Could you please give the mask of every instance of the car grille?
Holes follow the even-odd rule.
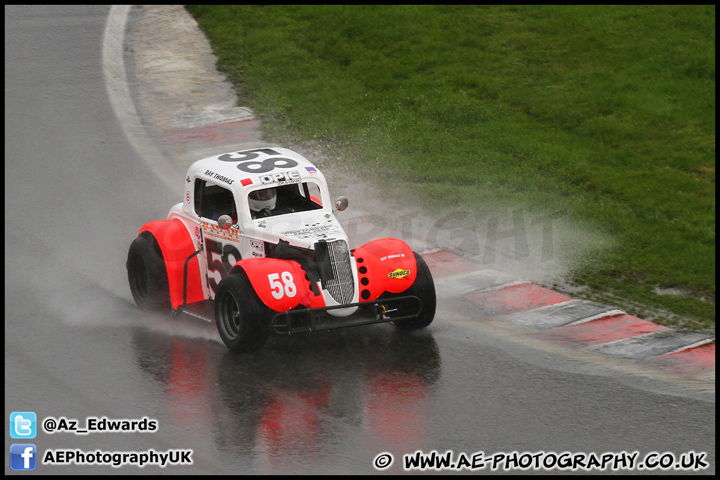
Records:
[[[327,244],[328,248],[328,253],[333,279],[325,279],[325,287],[334,299],[340,304],[346,304],[352,302],[354,294],[354,281],[352,273],[350,258],[350,254],[347,243],[343,240],[336,240]]]

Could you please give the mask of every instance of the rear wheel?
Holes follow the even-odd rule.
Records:
[[[405,296],[410,295],[418,297],[422,303],[422,308],[419,317],[392,322],[399,329],[417,329],[426,327],[432,323],[436,309],[436,296],[434,282],[429,268],[423,258],[418,254],[414,252],[417,267],[417,273],[415,281],[409,289],[396,296]],[[416,308],[416,304],[412,302],[408,302],[407,306],[399,309],[401,312]]]
[[[166,266],[159,246],[153,235],[148,232],[142,232],[132,243],[129,250],[126,266],[128,273],[128,279],[131,292],[134,299],[140,309],[152,311],[170,311],[170,298]]]
[[[260,349],[266,342],[270,333],[269,324],[271,310],[261,302],[244,272],[240,272],[225,276],[218,286],[215,298],[215,315],[217,328],[221,338],[229,349],[236,352],[250,352]]]

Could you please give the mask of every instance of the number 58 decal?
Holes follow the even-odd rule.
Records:
[[[285,296],[292,298],[296,295],[297,291],[292,274],[285,270],[282,274],[274,273],[268,275],[268,279],[272,290],[271,293],[275,299],[279,300]],[[281,278],[283,282],[279,282]]]

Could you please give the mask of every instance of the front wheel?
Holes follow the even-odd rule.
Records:
[[[434,283],[430,270],[423,258],[418,254],[414,252],[416,263],[417,273],[415,281],[410,288],[398,296],[412,295],[418,297],[422,303],[422,308],[419,317],[393,322],[398,329],[417,329],[426,327],[432,323],[436,309],[436,295]],[[410,303],[407,307],[401,310],[407,311],[407,309],[412,308]]]
[[[225,276],[219,284],[216,292],[214,308],[217,328],[221,338],[227,347],[234,352],[251,352],[260,349],[267,341],[269,334],[270,309],[261,302],[244,272],[240,272]]]

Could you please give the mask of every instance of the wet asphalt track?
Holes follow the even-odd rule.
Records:
[[[220,343],[213,326],[190,318],[176,319],[144,315],[135,308],[127,288],[124,265],[127,248],[144,221],[163,218],[178,199],[131,146],[109,101],[103,76],[101,48],[108,10],[106,6],[5,7],[5,242],[5,473],[10,473],[8,452],[14,440],[8,434],[11,411],[35,411],[40,421],[48,417],[78,419],[82,425],[87,417],[158,420],[156,433],[40,433],[32,440],[41,456],[49,449],[120,451],[192,449],[193,465],[164,467],[54,466],[38,465],[36,473],[351,473],[374,473],[373,458],[381,452],[392,452],[396,461],[386,472],[401,473],[401,454],[423,451],[483,452],[641,452],[707,452],[708,474],[715,471],[715,397],[675,382],[641,375],[532,342],[513,332],[472,321],[472,311],[462,311],[450,299],[440,298],[437,319],[427,331],[398,336],[389,325],[272,340],[262,352],[252,356],[230,355]]]

